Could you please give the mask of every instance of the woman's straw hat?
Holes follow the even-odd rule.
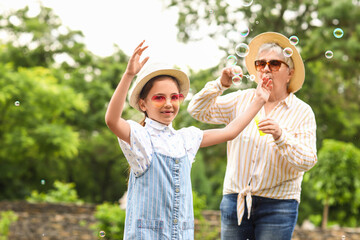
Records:
[[[168,75],[173,77],[177,79],[179,83],[180,87],[180,93],[184,95],[184,100],[189,92],[190,83],[189,79],[186,73],[180,70],[175,69],[167,64],[161,63],[149,63],[149,62],[144,65],[142,69],[137,75],[136,81],[133,83],[132,87],[129,92],[129,104],[134,108],[142,112],[138,104],[139,100],[140,93],[143,88],[148,81],[153,78],[160,75]]]
[[[253,75],[257,76],[257,74],[254,63],[258,54],[259,48],[265,43],[275,43],[283,48],[291,48],[293,53],[291,57],[293,61],[294,65],[294,73],[289,83],[288,87],[288,91],[294,93],[299,90],[302,86],[304,81],[305,75],[305,70],[303,62],[301,57],[298,51],[294,45],[290,43],[289,39],[283,35],[279,33],[273,32],[267,32],[258,35],[254,38],[253,38],[249,44],[249,50],[250,48],[249,54],[245,57],[245,61],[248,72]],[[256,82],[257,78],[256,76]]]

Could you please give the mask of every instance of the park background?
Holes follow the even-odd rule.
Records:
[[[191,82],[190,96],[201,90],[206,83],[217,78],[229,55],[236,55],[235,48],[240,43],[247,43],[259,33],[270,31],[280,32],[286,36],[297,36],[300,42],[295,46],[300,50],[306,69],[305,83],[296,95],[311,106],[316,116],[318,160],[317,165],[304,175],[298,222],[299,226],[306,220],[324,228],[334,226],[359,228],[360,222],[360,69],[360,2],[356,0],[249,1],[151,0],[158,9],[153,11],[148,1],[135,1],[125,18],[120,22],[110,17],[115,14],[124,15],[127,1],[119,1],[116,7],[111,8],[110,1],[89,1],[81,5],[64,0],[62,4],[71,16],[82,20],[83,27],[101,29],[94,34],[99,38],[90,41],[81,30],[64,23],[51,4],[58,1],[44,1],[23,1],[23,6],[12,8],[1,2],[0,21],[0,200],[12,201],[93,203],[103,207],[97,210],[108,218],[116,211],[110,206],[117,206],[127,187],[128,166],[115,137],[106,126],[104,119],[107,104],[125,69],[132,50],[144,38],[150,46],[147,54],[155,61],[168,61],[183,69],[189,74]],[[195,195],[195,210],[218,210],[222,195],[222,187],[226,164],[226,143],[199,150],[192,171],[192,182]],[[189,100],[185,100],[173,125],[176,129],[189,126],[196,126],[203,129],[223,126],[205,124],[192,119],[186,110]],[[143,116],[128,106],[123,113],[125,118],[140,120]],[[233,87],[225,93],[256,86],[247,77],[240,86]],[[106,224],[93,231],[99,231],[106,228],[107,237],[111,236],[111,231]],[[3,211],[1,219],[14,219],[10,213]],[[246,71],[242,57],[237,56],[239,65]],[[98,25],[87,19],[88,14],[98,21]],[[107,15],[108,10],[110,16],[103,21],[98,18]],[[334,33],[337,28],[342,29],[343,35]],[[104,51],[95,49],[104,45],[108,48]],[[114,39],[109,51],[109,39]],[[105,32],[115,33],[110,38]]]

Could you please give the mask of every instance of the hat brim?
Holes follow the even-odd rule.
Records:
[[[245,58],[245,63],[249,74],[253,74],[256,78],[255,79],[258,83],[257,73],[254,63],[258,54],[259,48],[265,43],[275,43],[284,48],[288,47],[292,49],[293,53],[291,57],[293,61],[294,65],[294,73],[289,83],[288,87],[288,91],[294,93],[298,91],[302,86],[304,82],[305,76],[305,70],[303,62],[301,57],[296,47],[290,43],[289,39],[283,35],[275,32],[268,32],[257,35],[255,38],[253,38],[249,44],[249,49],[250,49],[249,53]]]
[[[140,108],[138,104],[139,98],[141,91],[147,82],[153,78],[160,75],[168,75],[173,77],[177,79],[179,83],[180,87],[180,93],[184,95],[184,99],[185,99],[189,91],[190,86],[190,82],[188,76],[183,71],[175,69],[169,69],[163,69],[154,71],[148,74],[143,77],[139,76],[137,77],[141,77],[141,79],[137,79],[132,88],[129,92],[130,97],[129,98],[129,102],[130,106],[131,106],[142,112],[143,112]]]

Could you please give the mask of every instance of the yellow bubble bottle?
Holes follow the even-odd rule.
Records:
[[[258,125],[260,120],[260,119],[259,115],[256,115],[254,119],[257,127],[259,129]],[[259,131],[260,136],[263,136],[267,133],[265,133],[260,130]]]

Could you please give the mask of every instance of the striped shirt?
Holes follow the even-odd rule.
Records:
[[[250,216],[251,204],[251,195],[277,199],[294,199],[300,202],[301,184],[304,172],[312,168],[317,161],[316,150],[316,124],[314,114],[311,107],[291,93],[283,100],[266,116],[264,106],[259,112],[257,118],[262,119],[266,117],[273,118],[279,125],[283,134],[275,141],[271,134],[260,135],[255,120],[251,121],[247,127],[233,140],[227,142],[227,164],[223,189],[223,194],[238,193],[238,200],[237,209],[239,226],[242,219],[245,206],[245,196]],[[189,112],[196,120],[214,124],[228,124],[238,115],[245,111],[255,95],[255,89],[241,90],[220,96],[226,88],[221,85],[220,78],[215,81],[208,82],[204,88],[193,97],[188,107]]]

